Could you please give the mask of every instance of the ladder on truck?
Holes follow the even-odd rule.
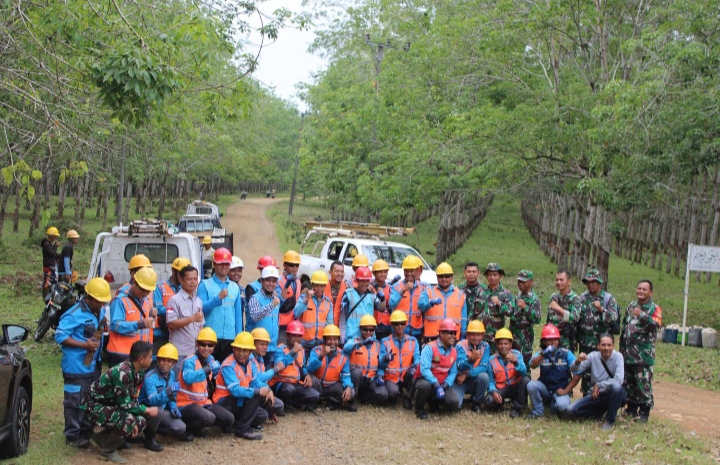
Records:
[[[382,225],[375,223],[368,223],[333,220],[328,221],[308,221],[305,225],[305,231],[314,230],[322,234],[332,234],[353,237],[373,237],[406,236],[415,232],[415,228],[392,227]]]

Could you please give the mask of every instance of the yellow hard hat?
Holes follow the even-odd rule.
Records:
[[[300,260],[300,255],[297,251],[293,250],[289,250],[284,254],[283,258],[283,262],[285,263],[300,264],[301,258]]]
[[[328,276],[326,272],[322,270],[318,270],[313,273],[311,277],[311,283],[314,284],[324,285],[328,284],[329,281]]]
[[[135,281],[139,287],[147,291],[153,291],[156,289],[157,279],[157,275],[153,268],[149,267],[143,267],[136,272],[134,276]]]
[[[495,335],[494,340],[497,341],[501,339],[508,339],[511,341],[513,340],[513,336],[511,332],[506,328],[502,328],[497,331]]]
[[[386,261],[382,259],[378,259],[373,263],[372,268],[372,272],[382,271],[387,270],[389,270],[389,266],[387,262]]]
[[[151,263],[149,259],[146,255],[142,254],[137,254],[132,257],[129,262],[129,269],[131,270],[144,267],[152,267]]]
[[[217,343],[217,337],[215,331],[210,327],[203,327],[199,332],[196,338],[197,341],[213,342]]]
[[[253,336],[250,332],[244,331],[237,335],[233,343],[230,345],[235,348],[255,350],[254,340]]]
[[[477,320],[473,320],[468,323],[468,325],[466,331],[468,333],[485,333],[485,329],[484,325],[481,321]]]
[[[260,327],[253,329],[251,333],[255,341],[260,341],[271,342],[271,339],[269,334],[267,330],[261,327]]]
[[[108,283],[105,279],[98,277],[90,279],[85,286],[85,290],[86,294],[98,301],[105,303],[110,302],[112,298],[111,293],[110,287]]]
[[[80,237],[77,231],[73,229],[70,229],[66,234],[66,236],[68,239],[73,238],[80,238]]]
[[[418,268],[419,267],[423,266],[419,258],[413,255],[406,256],[402,263],[402,268],[405,270],[413,270]]]
[[[46,235],[51,236],[59,236],[60,235],[58,230],[56,227],[52,226],[53,227],[49,227],[46,232]]]
[[[340,330],[337,326],[333,324],[330,324],[324,327],[323,338],[328,337],[340,337],[341,335]]]
[[[390,317],[390,322],[392,323],[403,322],[407,322],[407,315],[401,310],[396,310],[394,311],[393,311]]]
[[[454,274],[452,267],[447,262],[443,262],[438,265],[436,270],[436,275],[450,275]]]
[[[362,316],[359,326],[362,327],[366,327],[370,326],[375,327],[377,326],[377,323],[374,317],[371,315],[366,314]]]
[[[167,343],[160,347],[156,356],[158,358],[164,358],[171,359],[175,361],[179,360],[179,353],[177,348],[171,343]]]
[[[369,266],[369,262],[368,257],[362,254],[358,254],[353,257],[352,264],[353,267],[365,266]]]
[[[172,263],[172,269],[179,271],[181,270],[185,267],[191,265],[191,261],[189,259],[182,257],[177,257]]]
[[[212,244],[212,240],[211,236],[204,236],[202,242],[202,244],[207,245]]]

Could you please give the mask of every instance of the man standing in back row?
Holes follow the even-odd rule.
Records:
[[[556,275],[555,283],[557,292],[553,293],[551,297],[546,324],[552,324],[557,327],[560,332],[560,347],[574,352],[576,344],[575,337],[575,325],[579,318],[581,305],[579,296],[571,289],[571,279],[569,273],[564,270],[560,270]]]
[[[480,319],[483,323],[486,330],[485,340],[490,346],[492,354],[496,351],[495,338],[495,333],[500,329],[505,328],[505,318],[513,315],[516,306],[515,299],[512,293],[502,285],[501,280],[505,275],[503,268],[497,263],[489,263],[485,269],[484,274],[488,283],[486,288],[481,294],[482,307]]]

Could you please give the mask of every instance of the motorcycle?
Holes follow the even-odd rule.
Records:
[[[241,193],[241,200],[245,200],[246,199],[248,194],[246,190],[245,192],[244,189]]]
[[[270,190],[266,191],[266,195],[265,193],[266,198],[271,198],[271,195],[274,199],[274,195],[272,191]]]
[[[85,295],[85,281],[77,281],[73,284],[61,281],[53,283],[49,292],[45,298],[46,305],[38,322],[37,328],[34,334],[34,340],[39,343],[50,328],[56,329],[59,323],[61,316],[74,305]]]

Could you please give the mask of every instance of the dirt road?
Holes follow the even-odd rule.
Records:
[[[383,409],[362,406],[356,415],[319,410],[317,414],[292,414],[281,419],[280,425],[267,425],[264,441],[252,443],[212,432],[211,436],[191,443],[181,443],[165,437],[161,439],[165,446],[165,452],[158,454],[147,451],[138,443],[132,449],[121,453],[133,463],[160,460],[166,463],[269,463],[286,464],[317,463],[320,456],[324,462],[358,463],[418,463],[412,456],[412,441],[391,448],[385,438],[394,437],[406,427],[408,421],[414,421],[413,414],[397,408]],[[667,418],[676,421],[691,435],[699,435],[711,441],[716,452],[720,444],[720,394],[663,380],[656,379],[654,385],[656,407],[651,416]],[[268,254],[280,261],[281,255],[275,236],[275,228],[267,217],[267,209],[276,200],[248,199],[230,206],[223,220],[224,227],[235,234],[235,253],[244,260],[245,267],[244,284],[258,278],[255,263],[260,256]],[[434,426],[440,426],[434,420],[426,424],[430,427],[413,430],[417,441],[436,443],[439,437]],[[78,464],[107,463],[98,460],[97,450],[91,448],[78,454],[75,459]],[[468,411],[458,416],[459,432],[469,428],[483,428]],[[353,431],[360,427],[376,433],[362,436],[368,442],[359,443],[351,438]],[[498,416],[488,416],[482,420],[484,427],[494,431],[499,420]],[[365,457],[359,462],[351,457]]]

